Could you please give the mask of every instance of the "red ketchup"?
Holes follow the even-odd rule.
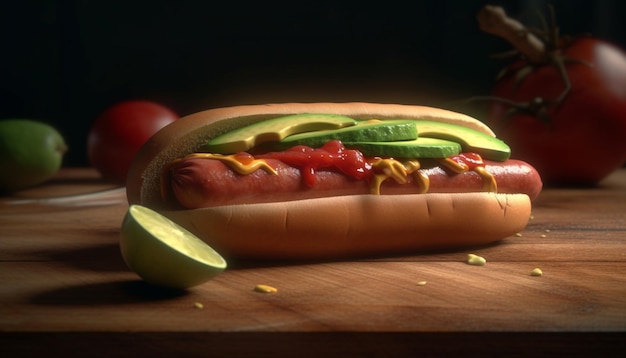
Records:
[[[446,158],[447,160],[452,161],[458,164],[459,166],[464,168],[464,171],[473,171],[479,167],[484,167],[485,165],[482,158],[479,154],[471,152],[461,153],[457,155],[453,155]]]
[[[321,147],[316,149],[306,146],[300,145],[281,152],[272,152],[255,156],[259,159],[272,159],[279,160],[291,166],[299,168],[302,174],[304,182],[307,186],[312,187],[317,183],[316,171],[320,169],[334,169],[348,176],[357,180],[361,180],[369,178],[373,175],[372,165],[366,159],[360,151],[348,149],[338,140],[331,140]]]

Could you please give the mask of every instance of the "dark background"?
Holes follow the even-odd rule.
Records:
[[[0,3],[0,27],[2,43],[0,58],[0,118],[17,117],[35,118],[56,125],[71,146],[65,165],[86,165],[85,141],[90,124],[104,108],[119,100],[142,98],[161,102],[182,115],[214,107],[244,104],[299,101],[364,101],[435,105],[458,109],[453,105],[465,97],[488,94],[492,79],[504,63],[490,58],[492,54],[510,49],[504,41],[480,31],[476,21],[476,13],[485,3],[503,5],[511,16],[531,15],[524,23],[537,24],[533,11],[545,11],[546,0],[505,1],[451,0],[398,2],[394,1],[300,1],[282,2],[260,1],[143,1],[15,0]],[[576,34],[589,33],[626,47],[626,2],[619,0],[590,1],[556,0],[549,2],[555,6],[561,33]]]

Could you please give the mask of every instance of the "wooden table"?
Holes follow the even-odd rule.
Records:
[[[520,237],[510,237],[492,246],[391,258],[311,263],[235,263],[214,280],[184,292],[167,292],[148,286],[126,268],[118,249],[119,226],[127,208],[123,190],[101,198],[57,205],[36,202],[8,203],[10,201],[108,189],[91,169],[64,169],[58,177],[45,185],[0,201],[0,354],[4,356],[36,356],[53,353],[91,357],[170,356],[263,356],[317,357],[332,356],[448,356],[455,353],[467,356],[485,356],[495,352],[511,356],[536,354],[605,357],[623,349],[626,329],[626,169],[620,170],[593,189],[545,189],[535,203],[530,224]],[[486,266],[471,266],[465,263],[468,252],[486,257]],[[257,283],[278,287],[278,294],[265,294],[252,291]],[[531,269],[543,269],[543,276],[530,276]]]

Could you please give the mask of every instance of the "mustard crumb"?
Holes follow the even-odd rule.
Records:
[[[193,306],[195,306],[193,307],[197,309],[201,309],[203,308],[203,304],[199,302],[195,302]]]
[[[421,286],[425,286],[427,283],[427,281],[420,281],[416,283],[418,284],[416,285]]]
[[[262,284],[259,284],[254,287],[254,291],[264,293],[274,293],[278,292],[278,289],[274,287]]]
[[[468,254],[466,262],[471,265],[482,266],[484,266],[486,263],[486,259],[483,257],[473,254]]]
[[[539,268],[535,268],[531,271],[530,275],[533,276],[542,276],[543,274],[542,270]]]

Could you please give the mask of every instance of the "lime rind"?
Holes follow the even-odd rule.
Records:
[[[217,252],[196,236],[184,228],[175,223],[166,217],[153,211],[145,207],[134,205],[129,208],[134,218],[139,222],[142,227],[160,241],[179,252],[205,264],[218,267],[225,266],[225,261]]]
[[[211,279],[226,269],[227,263],[222,256],[193,234],[164,216],[148,208],[138,205],[131,205],[125,217],[122,225],[120,245],[123,258],[127,265],[145,281],[157,285],[171,288],[182,289],[201,284]]]

